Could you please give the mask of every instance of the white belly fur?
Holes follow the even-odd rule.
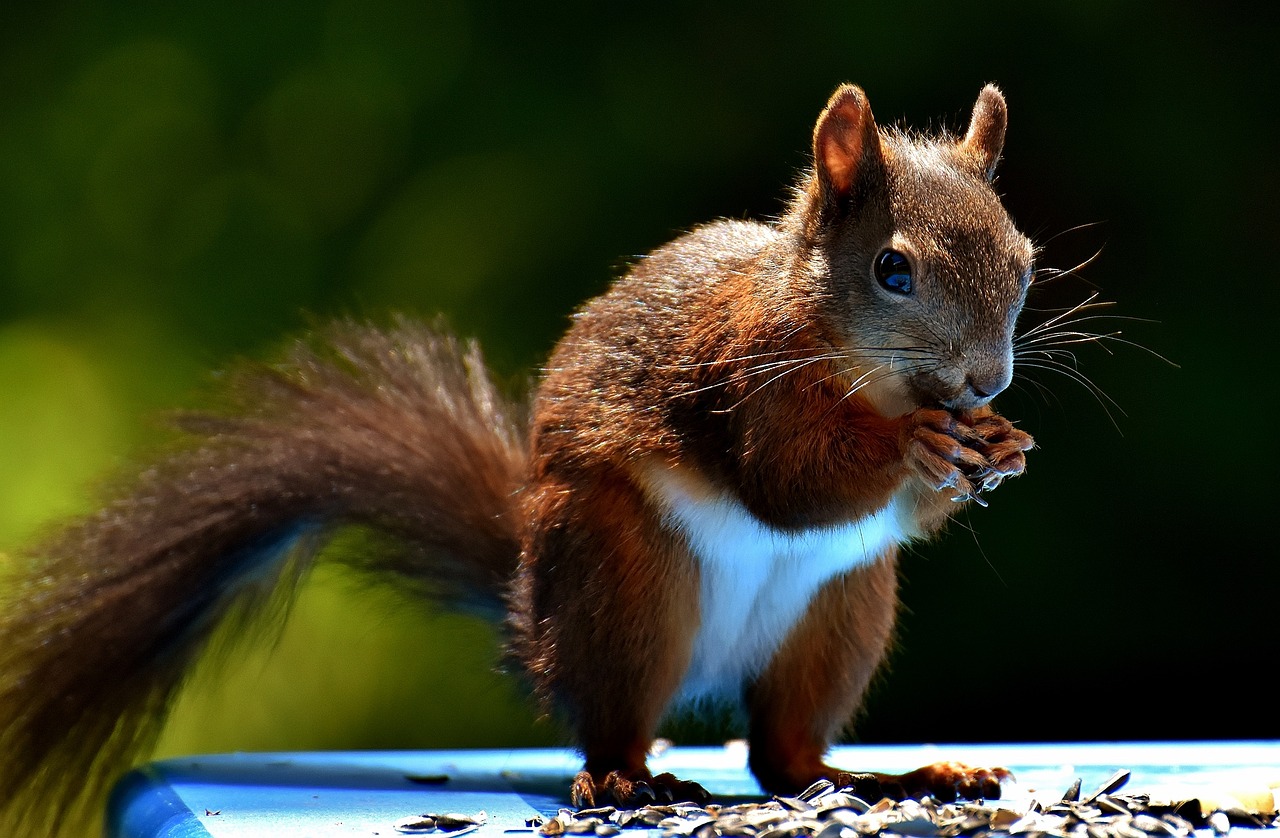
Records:
[[[648,497],[666,510],[667,520],[686,537],[700,569],[700,625],[694,643],[692,659],[677,699],[679,703],[703,699],[740,702],[744,683],[762,671],[793,626],[806,611],[811,599],[825,582],[853,568],[871,563],[893,544],[903,543],[915,534],[914,521],[904,499],[898,496],[876,513],[859,521],[798,532],[778,530],[760,522],[736,498],[680,471],[653,463],[643,474]]]

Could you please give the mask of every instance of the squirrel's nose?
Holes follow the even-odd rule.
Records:
[[[1011,368],[1005,365],[998,365],[991,368],[974,370],[967,373],[965,380],[966,395],[979,404],[984,404],[1008,387],[1012,380]]]
[[[953,395],[943,400],[944,407],[954,410],[972,410],[985,405],[998,394],[1008,387],[1012,378],[1012,365],[995,360],[989,363],[974,364],[967,371],[963,371],[962,383],[953,384]]]
[[[975,379],[973,375],[969,375],[966,379],[965,383],[970,392],[979,399],[988,399],[994,396],[998,391],[999,385],[992,382],[985,378]]]
[[[1011,351],[994,350],[973,353],[951,366],[943,367],[937,374],[937,392],[943,407],[949,410],[973,410],[983,406],[1009,386],[1012,380],[1013,359]]]

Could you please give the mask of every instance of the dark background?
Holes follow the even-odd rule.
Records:
[[[901,644],[857,731],[863,741],[902,742],[1273,737],[1278,563],[1272,524],[1276,213],[1276,23],[1217,4],[1085,3],[651,3],[632,11],[572,3],[531,10],[529,4],[340,0],[259,4],[8,3],[0,13],[0,549],[12,552],[52,519],[89,508],[90,486],[158,437],[157,413],[190,400],[231,357],[268,355],[312,316],[444,313],[458,331],[479,337],[499,374],[514,381],[536,369],[577,304],[603,289],[626,261],[706,219],[771,216],[806,159],[812,122],[837,82],[862,84],[880,122],[960,129],[982,84],[994,80],[1008,95],[1011,125],[998,184],[1016,221],[1044,246],[1041,266],[1067,269],[1098,254],[1084,270],[1033,295],[1031,306],[1050,310],[1100,291],[1124,320],[1097,321],[1176,363],[1126,345],[1080,347],[1080,368],[1106,397],[1064,376],[1027,371],[999,406],[1039,440],[1027,473],[906,558]],[[493,746],[559,742],[509,680],[494,675],[496,635],[471,621],[428,614],[322,567],[280,638],[232,645],[184,696],[163,749]]]

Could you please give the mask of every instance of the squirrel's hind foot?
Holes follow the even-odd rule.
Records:
[[[833,781],[839,787],[852,786],[856,794],[869,800],[882,796],[898,800],[928,796],[943,802],[950,802],[959,799],[999,799],[1001,795],[1001,782],[1012,778],[1012,773],[1004,767],[974,767],[958,762],[938,762],[901,774],[856,774],[839,771]]]
[[[646,770],[643,775],[629,777],[621,771],[611,771],[598,783],[587,770],[583,770],[576,775],[571,786],[570,794],[572,805],[579,809],[610,805],[615,805],[622,808],[632,808],[657,803],[688,802],[702,804],[710,801],[710,795],[699,783],[681,780],[671,773],[650,776]]]

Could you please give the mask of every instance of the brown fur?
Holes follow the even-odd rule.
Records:
[[[899,490],[911,494],[920,532],[933,532],[971,490],[964,473],[993,468],[1001,475],[1020,472],[1023,463],[1002,447],[998,468],[989,456],[994,445],[1028,448],[1031,441],[941,373],[949,364],[980,371],[1003,363],[1031,251],[986,184],[1003,136],[1003,100],[993,88],[984,91],[965,141],[917,140],[877,130],[862,92],[846,87],[837,91],[815,128],[815,170],[780,225],[722,222],[701,228],[646,257],[607,293],[587,305],[553,355],[535,405],[532,487],[514,621],[518,649],[541,692],[561,701],[585,746],[588,770],[598,784],[612,772],[645,777],[639,755],[678,686],[690,646],[665,632],[672,623],[687,625],[697,606],[689,597],[697,562],[644,499],[636,468],[652,456],[732,492],[757,519],[776,528],[797,530],[860,519],[885,506]],[[858,705],[871,674],[881,662],[895,607],[889,557],[878,571],[857,571],[819,597],[752,693],[752,730],[765,755],[752,763],[765,786],[795,789],[827,771],[820,758],[833,733]],[[914,260],[933,283],[910,312],[869,285],[866,268],[884,243],[913,248]],[[910,339],[931,343],[934,359],[917,372],[852,392],[869,347],[901,347]],[[661,678],[634,677],[658,665],[597,649],[631,646],[663,655]],[[604,485],[628,499],[626,507],[599,504]],[[584,544],[575,536],[612,532],[603,550]],[[834,637],[811,656],[804,652],[825,627]],[[828,615],[828,599],[843,593],[851,604]],[[933,408],[950,400],[972,408],[958,413]],[[783,707],[799,710],[797,719],[783,722]]]
[[[527,519],[539,522],[528,534],[515,590],[516,647],[536,685],[575,725],[589,771],[601,777],[610,770],[641,771],[655,731],[687,665],[697,621],[697,576],[678,538],[661,526],[633,483],[623,474],[602,473],[582,478],[572,487],[550,480],[538,481],[526,504]]]
[[[815,598],[810,609],[750,691],[750,766],[762,784],[778,793],[797,793],[821,776],[834,780],[840,771],[824,764],[824,754],[837,733],[850,722],[889,647],[898,605],[896,550],[890,550],[877,563],[852,571],[828,583]]]
[[[405,549],[367,558],[369,568],[486,612],[499,615],[517,552],[516,523],[508,508],[526,460],[519,420],[489,382],[477,352],[420,325],[399,321],[388,333],[348,322],[329,327],[321,345],[300,345],[277,367],[245,366],[234,377],[223,408],[182,419],[190,435],[124,488],[112,503],[31,552],[30,568],[4,588],[0,625],[0,833],[36,836],[79,821],[78,801],[100,806],[104,785],[153,742],[174,691],[215,624],[260,577],[297,576],[306,562],[282,563],[284,553],[304,560],[330,530],[345,523],[363,524],[399,536]],[[40,810],[60,804],[56,818]]]
[[[862,91],[846,85],[834,94],[814,130],[815,169],[801,181],[788,213],[776,225],[727,220],[700,228],[651,254],[582,311],[549,360],[528,427],[490,384],[477,355],[436,331],[399,321],[389,332],[340,323],[275,368],[250,367],[234,378],[225,408],[184,420],[189,435],[103,509],[44,547],[0,609],[0,832],[32,834],[40,806],[97,804],[107,781],[149,744],[183,673],[218,620],[261,578],[295,580],[324,536],[342,524],[362,524],[395,535],[405,548],[368,557],[363,565],[444,602],[497,613],[506,605],[513,649],[540,695],[571,720],[588,770],[574,788],[585,797],[647,777],[644,753],[688,666],[699,619],[697,558],[644,485],[644,465],[659,461],[694,484],[728,492],[765,525],[788,531],[859,521],[899,497],[908,500],[918,535],[930,533],[965,499],[1021,471],[1030,440],[985,404],[1008,379],[1013,322],[1021,305],[1032,249],[1005,214],[988,182],[1004,137],[1004,101],[992,87],[982,93],[965,139],[912,137],[877,127]],[[790,791],[828,773],[821,753],[855,709],[884,655],[897,605],[892,547],[880,561],[826,583],[757,680],[744,686],[756,774],[767,788]],[[909,299],[876,286],[872,265],[886,246],[910,257],[917,285]]]

